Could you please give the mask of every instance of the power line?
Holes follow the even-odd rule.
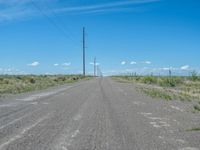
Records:
[[[60,26],[50,17],[36,4],[33,0],[30,0],[31,4],[45,17],[46,17],[46,18],[55,28],[61,32],[62,32],[62,34],[66,37],[64,38],[71,39],[74,43],[74,40],[68,35],[64,29]]]
[[[68,27],[67,25],[66,27],[66,25],[62,20],[53,9],[51,9],[49,5],[46,3],[45,4],[45,5],[49,12],[50,10],[51,14],[55,17],[53,18],[57,18],[54,20],[56,20],[60,23],[63,28],[67,28],[68,32],[71,36],[75,36],[74,35]],[[74,39],[72,38],[71,38],[72,40]],[[69,17],[69,16],[68,15],[68,17]]]

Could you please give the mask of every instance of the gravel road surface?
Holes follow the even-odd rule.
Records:
[[[109,78],[98,78],[73,84],[32,93],[19,95],[0,99],[0,150],[200,150],[200,131],[188,131],[186,130],[200,126],[200,113],[192,113],[192,107],[190,102],[156,100],[144,95],[136,90],[136,85],[124,83],[119,83]]]

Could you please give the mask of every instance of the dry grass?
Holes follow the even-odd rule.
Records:
[[[188,100],[192,100],[197,99],[195,100],[200,100],[200,78],[194,75],[190,77],[169,77],[149,76],[118,76],[112,77],[115,79],[121,82],[139,83],[141,86],[145,88],[141,88],[145,93],[153,97],[157,97],[167,99],[173,99]],[[143,86],[141,85],[145,85],[146,86]]]
[[[70,83],[78,81],[82,79],[87,79],[91,77],[84,77],[80,75],[51,75],[53,76],[47,75],[38,75],[40,76],[32,75],[21,75],[13,76],[7,75],[3,75],[1,76],[0,77],[0,96],[6,95],[9,94],[14,94],[26,92],[31,91],[44,89],[53,86],[60,85],[68,83]]]

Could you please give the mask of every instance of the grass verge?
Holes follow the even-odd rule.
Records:
[[[173,96],[168,93],[157,89],[153,89],[152,87],[152,89],[146,88],[140,88],[145,94],[152,97],[153,98],[159,98],[167,100],[172,100],[173,98]]]
[[[112,78],[120,82],[138,83],[143,87],[146,87],[143,89],[142,87],[142,90],[145,94],[149,95],[154,98],[160,98],[169,100],[174,99],[178,99],[182,101],[188,100],[189,101],[196,99],[196,100],[200,100],[200,78],[197,76],[188,77],[170,76],[165,76],[167,77],[161,76],[115,76]]]
[[[37,75],[17,75],[13,76],[9,75],[1,75],[0,78],[0,97],[3,96],[13,94],[23,93],[26,92],[38,90],[45,89],[49,87],[66,84],[69,83],[77,82],[77,81],[85,79],[85,80],[88,79],[92,78],[90,76],[84,77],[81,75]]]

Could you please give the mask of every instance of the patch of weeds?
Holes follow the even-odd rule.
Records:
[[[195,98],[193,98],[193,97],[186,93],[180,92],[182,93],[177,93],[176,97],[180,100],[183,101],[190,101]]]
[[[124,76],[120,77],[114,76],[111,78],[118,82],[123,83],[133,83],[134,81],[132,77]]]
[[[199,79],[198,74],[195,70],[191,72],[191,80],[193,81],[197,81]]]
[[[178,77],[161,77],[159,80],[158,84],[163,87],[176,87],[176,86],[181,84],[182,83],[182,79]]]
[[[153,76],[145,76],[141,78],[140,77],[140,82],[147,84],[156,84],[157,82],[157,78]]]
[[[185,131],[200,131],[200,128],[192,128],[187,130]]]
[[[151,96],[153,98],[159,98],[167,100],[172,100],[173,98],[174,97],[169,94],[163,91],[156,89],[144,89],[143,87],[142,91],[147,95]]]
[[[200,112],[200,105],[197,104],[193,106],[194,110]]]
[[[137,76],[139,75],[131,76],[115,76],[116,80],[117,78],[119,82],[138,83],[147,84],[151,86],[152,84],[152,88],[157,87],[163,89],[161,90],[155,88],[155,90],[151,91],[146,91],[147,94],[154,97],[161,97],[165,99],[175,99],[183,101],[185,101],[200,100],[200,77],[197,78],[197,74],[194,72],[193,71],[192,76],[188,77],[172,76],[149,76],[151,75],[145,76]],[[199,104],[200,106],[200,101]]]

